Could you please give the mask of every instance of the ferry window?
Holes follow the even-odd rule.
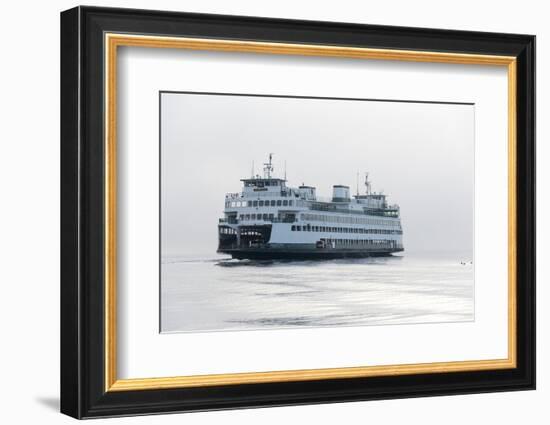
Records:
[[[256,214],[251,214],[251,219],[254,220],[256,219]]]
[[[292,206],[293,205],[293,201],[291,200],[288,201],[289,206]]]
[[[268,215],[269,214],[265,213],[263,215],[263,220],[267,220],[268,219]]]
[[[250,214],[246,214],[245,217],[246,220],[249,220],[250,218]]]
[[[260,200],[262,201],[259,201],[259,205],[260,207],[264,206],[264,201]]]
[[[281,206],[282,205],[282,201],[281,200],[277,200],[277,206]]]
[[[287,206],[288,205],[288,201],[287,200],[283,200],[283,206]]]
[[[234,202],[231,202],[231,207],[235,207],[236,203],[237,202],[232,201]]]
[[[275,200],[271,200],[271,206],[275,206],[276,205],[276,201]]]
[[[269,214],[269,219],[272,220],[274,219],[274,214]]]
[[[256,207],[258,206],[258,201],[253,201],[253,206]]]
[[[296,231],[296,226],[294,225],[291,226],[291,231]]]
[[[301,231],[301,227],[299,224],[297,227],[296,225],[297,231]]]
[[[242,204],[243,207],[247,207],[248,205],[247,201],[243,201]]]

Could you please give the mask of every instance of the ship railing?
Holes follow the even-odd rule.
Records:
[[[240,199],[242,197],[242,193],[226,193],[225,198],[228,199]]]
[[[264,198],[283,197],[300,199],[295,195],[287,191],[275,191],[277,192],[269,191],[259,191],[257,192],[253,192],[241,193],[243,192],[235,193],[228,193],[224,196],[226,200],[243,200],[259,198]]]
[[[331,212],[341,214],[355,215],[366,216],[387,216],[392,217],[395,215],[387,215],[386,212],[388,211],[381,209],[374,209],[366,208],[362,210],[355,210],[339,208],[335,204],[330,205],[323,203],[318,203],[312,202],[307,205],[310,210],[319,211]]]
[[[284,218],[282,219],[273,217],[275,218],[258,219],[250,220],[231,219],[219,218],[219,224],[244,224],[242,223],[249,224],[247,223],[255,224],[264,222],[277,223],[293,223],[299,221],[295,218]]]
[[[332,203],[332,197],[322,196],[318,196],[316,195],[315,199],[309,199],[309,201],[314,202],[328,203]]]

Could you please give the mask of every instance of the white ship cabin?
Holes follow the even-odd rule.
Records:
[[[224,217],[220,219],[220,236],[230,237],[234,234],[240,242],[249,238],[249,242],[277,244],[300,243],[314,244],[337,241],[343,244],[383,244],[397,248],[402,246],[402,232],[398,205],[389,205],[384,194],[371,192],[368,174],[365,181],[366,193],[351,196],[349,185],[333,185],[331,198],[324,199],[317,196],[315,187],[303,184],[297,188],[287,187],[286,179],[276,178],[271,175],[273,170],[270,159],[264,169],[264,176],[255,176],[241,180],[243,184],[242,192],[226,194],[225,201]]]
[[[297,201],[301,199],[305,199],[298,190],[286,187],[286,180],[278,178],[264,178],[259,176],[247,179],[242,179],[243,185],[242,193],[230,193],[226,195],[225,208],[225,217],[228,223],[235,224],[240,222],[255,223],[272,222],[281,220],[289,222],[294,222],[296,218],[296,207],[299,205]]]

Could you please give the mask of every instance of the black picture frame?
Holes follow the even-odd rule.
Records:
[[[61,13],[61,412],[76,418],[81,418],[306,404],[535,389],[535,37],[531,35],[474,32],[229,16],[93,7],[77,7]],[[104,144],[104,36],[106,32],[130,33],[305,44],[513,56],[517,59],[517,361],[517,367],[512,369],[355,378],[113,392],[105,391],[104,254],[104,197],[105,183]]]

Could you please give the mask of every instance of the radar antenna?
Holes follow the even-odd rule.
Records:
[[[273,153],[269,153],[269,161],[268,163],[264,163],[264,178],[270,179],[271,178],[271,174],[274,170],[272,163],[272,159]]]
[[[371,193],[371,184],[368,178],[369,174],[367,171],[365,174],[365,184],[364,182],[366,189],[366,195],[370,195]]]

